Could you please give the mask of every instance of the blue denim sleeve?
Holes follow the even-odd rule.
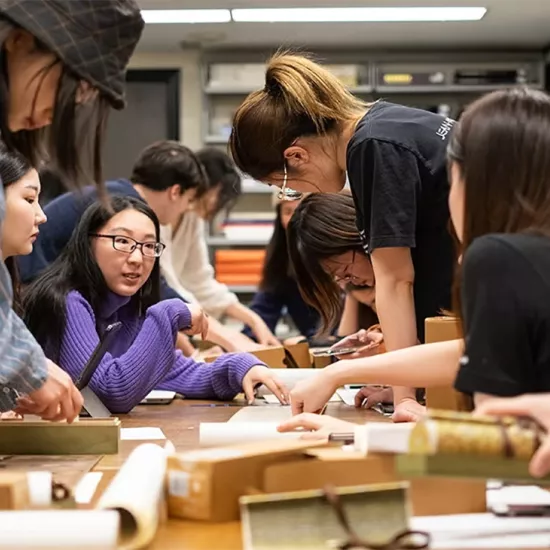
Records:
[[[22,321],[15,313],[12,308],[12,287],[10,277],[4,262],[0,260],[0,411],[7,411],[14,407],[17,394],[29,393],[41,387],[45,382],[47,375],[46,358],[41,348]],[[0,226],[5,216],[5,205],[3,187],[0,183]]]

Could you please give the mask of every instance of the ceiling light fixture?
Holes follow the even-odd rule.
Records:
[[[367,7],[346,7],[332,8],[276,8],[232,9],[231,14],[234,22],[433,22],[456,21],[476,21],[482,19],[488,10],[483,7],[387,7],[383,8]]]
[[[168,10],[142,10],[141,14],[146,24],[178,24],[185,23],[189,24],[200,23],[226,23],[231,22],[231,14],[229,9],[192,9]]]

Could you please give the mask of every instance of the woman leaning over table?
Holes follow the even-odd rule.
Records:
[[[18,151],[38,167],[40,154],[44,149],[67,181],[82,182],[84,175],[101,182],[101,144],[107,113],[110,107],[120,108],[124,106],[125,68],[142,33],[143,23],[138,6],[133,0],[104,1],[94,0],[1,0],[0,5],[0,126],[1,140],[10,151]],[[0,412],[14,408],[52,420],[75,419],[82,405],[82,398],[67,374],[45,358],[44,353],[12,309],[12,293],[8,273],[3,261],[0,265],[0,401]],[[5,218],[4,197],[0,190],[0,223]],[[49,125],[48,142],[43,131]]]
[[[406,348],[424,340],[424,320],[449,307],[453,260],[453,245],[448,229],[449,217],[445,149],[454,121],[429,112],[380,101],[368,104],[357,99],[328,71],[302,56],[278,54],[268,63],[265,88],[251,94],[236,112],[230,143],[232,153],[238,167],[256,179],[281,187],[281,196],[292,196],[294,192],[339,192],[344,186],[347,172],[357,212],[357,223],[365,250],[372,262],[376,282],[376,304],[388,351]],[[425,410],[416,402],[414,388],[394,387],[395,408],[401,420],[414,420]]]
[[[328,400],[335,388],[350,382],[407,383],[411,385],[436,386],[455,384],[457,390],[473,396],[476,407],[483,405],[489,396],[505,398],[550,391],[550,246],[550,97],[543,92],[522,88],[495,92],[476,101],[464,112],[448,150],[452,184],[449,201],[453,224],[460,241],[460,252],[463,258],[458,270],[455,301],[463,324],[464,339],[418,346],[369,359],[342,361],[337,365],[328,367],[315,379],[298,385],[293,391],[292,400],[306,401],[308,410],[316,410]],[[304,426],[318,421],[321,429],[326,421],[304,416],[294,422]]]

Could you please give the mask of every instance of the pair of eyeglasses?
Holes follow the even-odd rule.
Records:
[[[287,187],[288,177],[288,172],[286,163],[285,161],[284,167],[284,171],[283,184],[277,196],[278,200],[289,201],[295,201],[300,199],[304,196],[302,192],[296,191]]]
[[[334,275],[334,281],[337,283],[347,283],[352,281],[356,277],[348,273],[351,268],[354,264],[356,256],[356,250],[353,249],[351,262],[346,266],[342,275]]]
[[[165,248],[163,243],[153,241],[143,242],[136,241],[135,239],[129,237],[117,235],[97,234],[90,234],[90,237],[111,239],[113,248],[118,251],[128,254],[133,253],[138,247],[144,257],[157,258],[161,256]]]

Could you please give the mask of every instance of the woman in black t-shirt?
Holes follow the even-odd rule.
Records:
[[[369,255],[377,281],[376,302],[388,349],[406,348],[424,340],[424,320],[449,307],[453,260],[453,245],[448,230],[449,221],[445,150],[454,121],[433,113],[380,101],[370,104],[357,99],[328,71],[304,57],[282,54],[274,57],[268,64],[265,88],[250,95],[236,112],[230,142],[233,158],[240,169],[256,179],[281,187],[281,197],[294,198],[302,192],[339,192],[344,187],[347,173],[356,209],[357,226],[361,235],[360,245]],[[394,388],[394,400],[398,419],[415,420],[423,411],[410,388]],[[301,410],[300,404],[295,402],[295,411]]]
[[[460,250],[463,260],[458,271],[456,300],[463,324],[464,340],[430,344],[365,360],[347,361],[326,368],[319,377],[295,387],[292,393],[303,399],[308,395],[315,396],[308,405],[312,408],[330,397],[335,388],[350,382],[394,383],[396,378],[409,384],[448,385],[454,379],[457,390],[473,395],[476,407],[484,402],[481,410],[499,412],[499,405],[484,403],[488,396],[509,397],[550,391],[550,154],[550,98],[542,92],[521,88],[493,93],[477,101],[466,110],[454,134],[449,151],[450,170],[452,183],[449,201],[452,221],[460,241]],[[297,425],[322,430],[326,421],[320,419],[315,427],[307,414],[280,428],[283,432]],[[338,425],[337,430],[349,431],[349,426]],[[523,404],[535,402],[530,397]]]

